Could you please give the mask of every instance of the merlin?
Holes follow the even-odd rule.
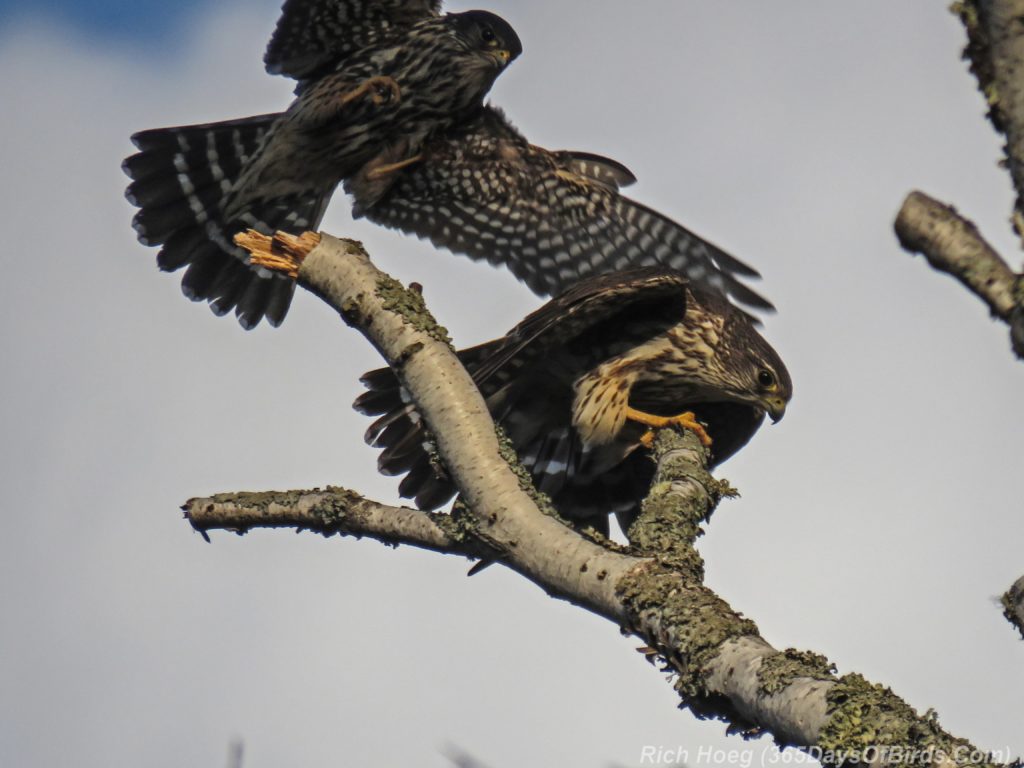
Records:
[[[477,113],[496,78],[523,50],[515,31],[502,18],[484,11],[439,15],[439,0],[287,0],[264,59],[268,71],[297,79],[296,98],[286,111],[215,123],[143,131],[131,137],[139,151],[123,163],[132,181],[126,197],[140,209],[132,222],[142,243],[162,246],[157,264],[167,272],[186,267],[181,288],[193,300],[207,300],[218,315],[234,309],[242,325],[252,328],[265,316],[272,325],[280,324],[288,310],[294,282],[248,266],[248,254],[233,243],[233,235],[250,228],[269,235],[278,230],[297,234],[317,227],[336,185],[358,173],[368,183],[380,183],[416,159],[427,140]]]
[[[342,180],[354,203],[354,215],[425,238],[454,252],[507,267],[539,296],[559,294],[581,278],[640,266],[662,266],[754,310],[770,310],[773,306],[744,282],[759,272],[667,217],[619,194],[636,179],[621,163],[586,152],[548,150],[529,143],[496,108],[483,106],[484,97],[499,74],[523,50],[515,31],[499,17],[480,11],[440,16],[440,0],[287,0],[265,56],[266,71],[297,79],[297,98],[286,112],[217,123],[144,131],[132,137],[140,152],[125,160],[124,168],[133,181],[126,195],[140,209],[133,222],[142,243],[162,246],[157,263],[165,272],[187,267],[181,287],[192,300],[207,300],[219,315],[233,309],[245,328],[266,317],[273,326],[284,320],[294,283],[248,265],[248,254],[233,243],[233,236],[243,229],[296,234],[317,227],[336,186]]]
[[[459,357],[481,392],[495,421],[503,427],[539,490],[549,495],[561,515],[606,531],[608,514],[613,512],[628,526],[649,486],[655,468],[643,449],[656,428],[675,424],[694,430],[710,448],[712,467],[727,459],[749,441],[768,415],[774,422],[782,418],[792,394],[792,383],[783,361],[755,328],[750,316],[716,291],[710,291],[675,272],[659,268],[644,268],[586,278],[530,315],[504,337],[460,352]],[[368,390],[355,401],[356,410],[379,417],[366,433],[367,443],[382,449],[378,464],[383,474],[404,475],[399,492],[425,510],[438,508],[457,492],[449,476],[431,454],[431,439],[393,370],[381,368],[362,377]]]

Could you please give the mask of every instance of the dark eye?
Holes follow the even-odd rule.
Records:
[[[493,43],[496,39],[495,34],[491,28],[486,26],[481,28],[481,32],[480,32],[482,40],[486,43]]]
[[[770,371],[766,369],[761,369],[758,374],[758,383],[765,388],[769,388],[775,385],[776,380],[774,374]]]

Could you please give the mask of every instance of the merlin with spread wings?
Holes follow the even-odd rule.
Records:
[[[710,447],[713,467],[744,446],[766,418],[781,420],[792,393],[792,382],[780,357],[755,329],[750,317],[719,293],[702,288],[673,271],[649,268],[587,278],[533,313],[502,338],[459,352],[459,356],[483,395],[496,422],[503,427],[539,490],[549,495],[561,515],[607,530],[607,515],[614,511],[627,527],[650,485],[654,466],[641,447],[648,442],[652,429],[674,424],[694,429]],[[367,432],[367,442],[382,449],[378,464],[384,474],[405,475],[399,491],[425,509],[437,508],[457,492],[444,468],[431,455],[430,436],[392,369],[380,369],[362,377],[369,391],[356,399],[356,410],[379,417]]]
[[[189,298],[208,301],[219,315],[234,309],[243,326],[252,327],[265,317],[274,325],[284,320],[294,283],[248,265],[248,255],[232,241],[235,234],[249,228],[271,235],[275,230],[297,233],[317,227],[333,191],[342,180],[359,173],[366,179],[385,178],[412,161],[427,140],[477,113],[496,78],[523,50],[514,30],[498,16],[482,11],[439,15],[439,0],[287,0],[264,59],[268,71],[298,79],[297,96],[286,111],[217,123],[144,131],[132,137],[139,151],[125,161],[124,168],[133,181],[126,194],[140,210],[132,223],[144,245],[162,245],[157,264],[167,272],[187,267],[181,286]]]
[[[294,284],[268,272],[248,267],[248,256],[231,238],[242,229],[296,233],[317,228],[335,186],[342,181],[353,199],[355,215],[426,238],[440,247],[507,267],[542,297],[557,294],[584,277],[651,264],[676,270],[691,281],[754,309],[770,309],[772,305],[742,281],[759,273],[668,218],[619,194],[635,178],[616,161],[586,153],[547,150],[529,143],[498,110],[482,104],[498,73],[523,50],[514,30],[498,17],[481,11],[439,16],[440,0],[287,0],[265,57],[267,71],[298,79],[297,98],[286,112],[211,124],[145,131],[132,137],[140,151],[125,161],[129,200],[141,209],[133,222],[143,244],[162,245],[157,264],[167,272],[187,267],[181,287],[189,298],[208,301],[217,313],[233,310],[248,328],[265,316],[275,326],[285,317]]]

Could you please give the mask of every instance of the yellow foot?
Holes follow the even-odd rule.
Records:
[[[710,447],[712,440],[703,426],[697,422],[694,412],[686,412],[675,416],[665,417],[647,413],[628,407],[626,413],[626,418],[651,427],[641,438],[641,443],[646,447],[651,447],[656,429],[672,426],[677,426],[689,429],[695,433],[705,447]]]
[[[423,157],[422,153],[401,161],[376,167],[371,170],[366,174],[366,178],[371,181],[377,180],[387,175],[421,161]]]
[[[354,89],[344,94],[341,98],[341,104],[347,104],[368,94],[377,106],[399,101],[401,96],[400,88],[395,80],[386,76],[374,76],[366,80]]]

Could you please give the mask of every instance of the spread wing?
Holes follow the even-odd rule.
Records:
[[[352,52],[373,44],[424,18],[438,15],[442,0],[285,0],[279,21],[264,56],[267,73],[278,74],[301,80],[314,76],[321,70],[342,60]]]
[[[383,194],[357,178],[345,183],[355,200],[355,213],[383,225],[418,235],[455,252],[508,267],[538,295],[557,295],[585,277],[636,267],[656,266],[677,271],[694,283],[755,309],[770,310],[773,305],[740,280],[758,276],[758,272],[659,213],[621,195],[618,188],[632,182],[633,176],[620,164],[599,156],[569,152],[552,152],[528,143],[497,109],[489,107],[460,130],[439,137],[426,147],[423,160],[396,174]]]
[[[535,362],[566,356],[567,347],[578,348],[573,364],[581,369],[570,373],[573,379],[596,361],[661,334],[680,322],[685,312],[687,280],[679,274],[656,268],[642,268],[598,276],[582,281],[529,315],[501,339],[484,345],[488,352],[479,363],[469,365],[474,381],[486,396],[499,389],[527,366]],[[465,351],[470,359],[477,358],[476,347]]]

